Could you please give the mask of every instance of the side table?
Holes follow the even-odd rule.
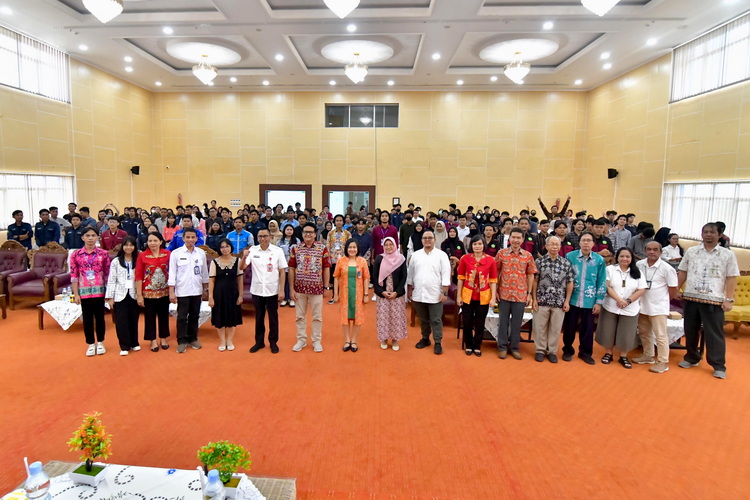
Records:
[[[7,314],[6,310],[7,306],[7,302],[6,295],[4,294],[0,294],[0,307],[2,310],[2,318],[3,320],[7,318]]]

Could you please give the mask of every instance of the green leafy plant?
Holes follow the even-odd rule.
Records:
[[[111,434],[107,434],[103,425],[100,419],[102,413],[96,412],[88,414],[84,414],[84,419],[80,428],[74,432],[73,436],[67,443],[70,447],[70,451],[82,451],[80,459],[86,461],[86,471],[91,471],[93,461],[100,457],[106,460],[111,454]]]
[[[241,445],[229,442],[225,441],[210,442],[198,450],[197,456],[207,470],[214,469],[218,470],[220,475],[220,479],[225,483],[229,481],[234,473],[241,468],[248,470],[251,464],[251,460],[250,453]]]

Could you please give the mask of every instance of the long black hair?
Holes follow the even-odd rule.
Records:
[[[134,247],[134,250],[132,254],[132,263],[134,268],[139,252],[138,246],[136,238],[132,236],[127,236],[123,241],[120,246],[120,250],[119,250],[116,258],[118,259],[120,265],[124,268],[126,267],[124,256],[125,257],[124,247],[127,243],[131,243]]]
[[[641,278],[641,273],[637,266],[637,261],[632,251],[627,247],[623,247],[616,251],[615,257],[615,261],[619,267],[619,257],[623,251],[627,251],[631,257],[631,262],[629,266],[629,271],[632,278],[637,280]]]

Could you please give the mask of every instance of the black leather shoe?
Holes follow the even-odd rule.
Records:
[[[256,344],[257,345],[252,346],[249,351],[250,353],[254,353],[265,347],[264,345],[260,345]]]
[[[428,339],[426,339],[422,338],[416,345],[415,347],[418,349],[422,349],[431,345],[431,341]]]
[[[537,352],[535,355],[535,361],[538,362],[543,362],[544,360],[544,354],[541,352]]]
[[[563,361],[569,362],[572,361],[572,354],[564,353],[562,356]]]
[[[551,363],[558,363],[558,359],[556,354],[550,354],[549,353],[548,358]]]
[[[591,365],[595,365],[595,360],[590,356],[579,354],[578,357],[583,360],[586,364]]]
[[[434,354],[438,355],[442,354],[443,351],[441,343],[437,343],[437,341],[434,346]]]
[[[277,345],[273,344],[272,344],[270,348],[272,353],[275,354],[279,353],[279,348]]]

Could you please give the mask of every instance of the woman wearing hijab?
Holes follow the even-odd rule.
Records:
[[[424,223],[420,221],[415,223],[414,233],[411,236],[407,245],[407,260],[410,259],[411,255],[415,252],[423,248],[422,242],[421,238],[424,231]],[[375,272],[374,274],[376,277],[377,275]]]
[[[283,233],[280,231],[278,222],[272,219],[268,223],[268,228],[270,233],[271,239],[271,244],[276,245],[283,236]]]
[[[441,248],[442,243],[447,239],[448,235],[445,227],[445,223],[439,219],[435,225],[434,231],[435,237],[435,248]]]
[[[379,298],[376,302],[377,306],[376,315],[377,333],[381,348],[385,350],[388,346],[388,340],[391,339],[391,346],[394,351],[399,351],[399,341],[407,338],[407,330],[405,302],[407,271],[406,259],[398,251],[395,239],[389,236],[384,239],[384,253],[376,257],[372,274],[375,278],[374,291]],[[421,244],[421,223],[417,223],[420,228],[420,246]]]
[[[467,250],[470,246],[471,239],[475,236],[479,234],[478,226],[476,222],[471,222],[469,225],[470,230],[468,235],[463,239],[463,248]]]
[[[328,220],[330,221],[325,221],[324,225],[324,229],[319,233],[319,236],[318,241],[324,244],[328,243],[327,242],[327,238],[329,233],[333,228],[333,224],[332,221]]]
[[[447,238],[442,242],[440,247],[452,260],[454,259],[458,260],[465,254],[465,248],[463,242],[458,237],[458,232],[456,228],[451,227],[447,232]]]

